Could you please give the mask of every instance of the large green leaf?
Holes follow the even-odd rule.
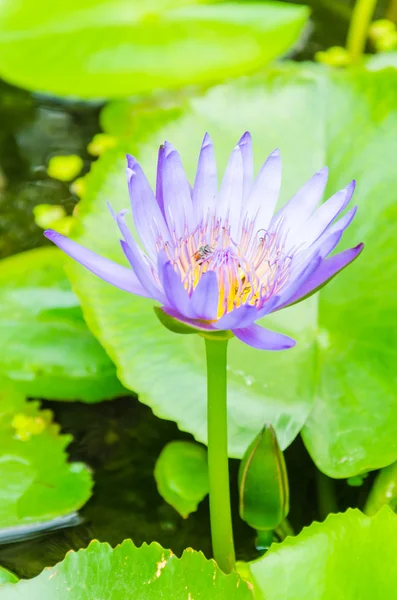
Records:
[[[130,144],[122,140],[121,147],[105,155],[96,165],[88,180],[88,193],[81,205],[78,241],[111,258],[122,261],[117,232],[109,231],[110,221],[103,203],[110,198],[115,209],[128,206],[122,149],[135,153],[154,182],[156,145],[169,138],[181,152],[188,174],[193,177],[200,139],[207,129],[213,136],[221,169],[240,134],[246,129],[252,130],[257,164],[278,145],[284,159],[283,201],[323,164],[330,165],[329,195],[356,177],[359,181],[354,200],[361,206],[355,221],[344,237],[343,247],[366,241],[364,255],[313,298],[263,320],[268,326],[297,337],[298,345],[284,353],[258,352],[232,339],[229,356],[229,417],[230,455],[240,457],[266,421],[274,425],[282,450],[290,443],[305,422],[315,399],[314,409],[304,429],[304,440],[318,467],[331,476],[344,477],[385,465],[397,458],[396,340],[397,316],[394,299],[397,286],[396,237],[395,232],[397,175],[394,163],[397,150],[397,75],[392,72],[369,73],[365,71],[330,72],[321,68],[291,66],[259,76],[216,87],[200,97],[185,100],[178,108],[135,110],[134,131]],[[195,336],[176,336],[159,326],[149,301],[135,298],[100,281],[75,264],[71,274],[88,322],[118,367],[118,375],[127,388],[135,389],[158,416],[175,420],[180,428],[192,432],[201,442],[206,440],[205,376],[202,341]],[[119,105],[122,116],[128,112]]]
[[[37,402],[26,402],[23,397],[3,388],[0,399],[0,538],[15,537],[21,529],[27,533],[33,528],[41,529],[54,525],[53,519],[75,512],[87,501],[91,494],[92,481],[89,469],[82,463],[68,462],[65,450],[71,440],[70,435],[59,435],[59,426],[53,423],[51,411],[40,411]]]
[[[119,97],[148,92],[160,88],[175,88],[194,83],[205,84],[252,71],[285,52],[295,43],[308,17],[308,9],[302,6],[286,5],[278,2],[201,4],[193,0],[154,0],[142,2],[135,0],[91,0],[83,3],[78,0],[57,3],[50,0],[39,0],[33,4],[28,0],[6,0],[0,4],[0,76],[12,83],[34,90],[64,95],[77,95],[81,97]]]
[[[61,255],[56,248],[42,248],[13,256],[0,262],[0,337],[2,341],[2,350],[0,360],[0,377],[12,380],[17,387],[27,395],[66,400],[77,399],[92,402],[122,394],[123,388],[117,378],[114,366],[85,324],[77,298],[72,291],[62,266]]]
[[[286,539],[282,544],[275,544],[263,558],[250,564],[255,583],[267,600],[356,600],[391,599],[395,594],[397,583],[397,571],[395,567],[397,548],[397,517],[386,507],[374,517],[366,517],[360,511],[350,509],[346,513],[330,515],[323,523],[314,523],[295,537]]]
[[[170,550],[164,550],[158,543],[144,544],[138,549],[129,539],[113,549],[107,544],[94,541],[84,550],[69,552],[62,562],[50,569],[46,569],[38,576],[33,579],[3,586],[1,590],[1,600],[86,600],[103,598],[107,600],[158,600],[162,599],[185,600],[200,598],[215,600],[253,600],[252,592],[248,584],[236,573],[226,575],[221,572],[213,560],[207,560],[201,552],[195,552],[189,549],[184,552],[181,558],[177,558]]]

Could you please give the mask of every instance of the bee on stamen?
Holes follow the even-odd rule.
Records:
[[[200,263],[211,255],[214,249],[209,245],[206,245],[199,247],[197,251],[193,254],[193,258],[198,262]]]

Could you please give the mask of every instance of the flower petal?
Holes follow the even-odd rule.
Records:
[[[351,248],[322,261],[317,269],[313,273],[294,294],[283,304],[278,306],[277,309],[296,303],[313,294],[327,283],[331,279],[359,256],[364,246],[362,243],[355,247]]]
[[[116,215],[116,221],[123,236],[125,241],[121,240],[121,247],[134,272],[145,289],[147,290],[150,297],[157,299],[162,303],[164,300],[164,296],[155,284],[151,269],[147,258],[137,244],[125,220],[125,216],[128,211],[124,209]]]
[[[244,206],[242,217],[248,216],[249,220],[256,219],[256,229],[267,229],[272,218],[277,202],[281,185],[281,173],[282,167],[280,153],[277,149],[271,153],[263,165],[254,183],[251,191]]]
[[[353,180],[347,187],[335,194],[324,203],[317,210],[308,220],[303,227],[303,232],[298,232],[296,243],[302,243],[304,247],[308,247],[318,239],[332,222],[346,207],[350,201],[355,188],[355,181]]]
[[[300,260],[308,260],[312,256],[318,253],[323,258],[327,257],[337,246],[345,230],[355,216],[358,207],[354,207],[333,225],[331,227],[327,228],[323,235],[318,238],[315,243],[298,255]]]
[[[132,268],[134,273],[142,284],[143,288],[147,290],[147,295],[152,298],[162,303],[165,303],[165,295],[155,284],[153,276],[151,272],[149,264],[147,263],[143,254],[137,244],[132,247],[122,239],[120,242],[124,253]]]
[[[319,171],[308,181],[304,185],[275,216],[272,222],[272,228],[276,226],[282,219],[285,223],[285,225],[292,233],[297,230],[303,222],[307,221],[322,197],[327,182],[328,174],[328,169],[325,167]]]
[[[252,140],[251,135],[247,130],[243,135],[239,141],[238,145],[241,151],[243,167],[243,199],[247,197],[251,189],[253,181],[254,169],[253,159]]]
[[[306,269],[306,265],[311,265],[318,257],[321,260],[327,257],[336,247],[342,237],[343,231],[336,231],[331,234],[323,236],[308,248],[297,254],[292,265],[290,276],[290,280],[293,281],[297,279]]]
[[[258,310],[256,306],[248,305],[242,305],[221,317],[219,320],[214,323],[214,327],[219,330],[231,330],[234,328],[242,328],[252,323],[259,318],[258,315]]]
[[[132,156],[127,155],[128,164],[127,173],[131,203],[133,216],[136,229],[142,243],[154,261],[157,255],[156,242],[160,235],[164,241],[170,241],[169,232],[160,208],[156,200],[153,192],[140,166]]]
[[[165,156],[165,146],[162,144],[159,148],[158,155],[156,185],[156,192],[155,196],[158,204],[163,215],[165,216],[164,210],[163,187],[163,171]]]
[[[236,329],[232,330],[233,334],[239,339],[246,344],[257,349],[277,351],[284,350],[291,348],[296,344],[296,341],[289,337],[280,333],[274,332],[255,324],[253,324],[248,327],[241,329]]]
[[[196,220],[194,214],[190,188],[183,167],[180,157],[178,153],[171,144],[165,141],[165,157],[162,172],[164,211],[170,232],[175,232],[176,237],[179,238],[185,235],[187,231],[193,231]]]
[[[212,320],[216,319],[218,307],[219,293],[217,274],[213,271],[208,271],[202,275],[198,284],[193,293],[191,300],[191,306],[196,318],[212,321]]]
[[[358,206],[355,206],[342,217],[339,219],[326,230],[326,234],[330,235],[336,232],[336,231],[340,231],[344,232],[345,230],[350,224],[354,218],[358,209]]]
[[[142,285],[135,274],[132,270],[116,263],[95,253],[64,236],[52,230],[45,230],[44,235],[54,243],[62,250],[72,258],[81,264],[97,276],[111,284],[125,291],[144,297],[150,297],[147,291]]]
[[[159,272],[160,278],[169,307],[174,309],[181,315],[191,319],[195,318],[191,305],[191,300],[188,293],[184,287],[179,275],[175,271],[173,267],[166,257],[162,254],[159,255]]]
[[[315,256],[319,256],[323,259],[327,257],[335,248],[338,244],[345,230],[349,225],[353,219],[357,211],[357,207],[354,207],[334,224],[326,229],[323,235],[318,238],[309,248],[304,249],[296,254],[293,265],[291,275],[292,280],[296,277],[296,273],[300,271],[302,266],[309,261],[311,261]]]
[[[238,145],[233,149],[228,162],[220,189],[218,203],[216,207],[216,214],[218,218],[228,219],[232,236],[237,233],[241,210],[243,195],[243,164],[242,153]]]
[[[289,304],[289,299],[296,294],[296,293],[315,272],[319,267],[322,261],[321,256],[317,253],[297,272],[289,285],[283,289],[276,295],[270,298],[261,311],[259,311],[257,319],[277,310],[281,307],[285,306]]]
[[[197,170],[193,190],[192,199],[198,221],[206,220],[208,216],[214,209],[216,205],[216,200],[218,193],[218,186],[216,162],[214,152],[213,144],[210,136],[206,132],[202,145],[199,157]]]

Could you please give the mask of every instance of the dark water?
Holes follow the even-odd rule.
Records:
[[[93,496],[81,512],[82,524],[76,527],[45,534],[36,538],[0,546],[0,563],[23,577],[30,577],[62,559],[68,550],[86,546],[92,538],[96,538],[114,545],[129,537],[138,545],[155,540],[179,554],[188,545],[211,556],[208,507],[208,500],[204,501],[197,512],[184,521],[159,495],[153,477],[154,463],[164,445],[172,439],[192,439],[189,435],[179,432],[175,424],[156,418],[149,408],[139,403],[136,397],[131,396],[94,405],[43,401],[43,406],[51,408],[63,430],[74,435],[74,441],[69,448],[71,459],[87,462],[94,471],[95,486]],[[46,174],[46,164],[52,155],[74,153],[83,158],[86,172],[92,159],[86,151],[87,144],[99,129],[99,105],[65,104],[60,101],[35,96],[0,82],[0,258],[47,243],[33,219],[33,206],[44,203],[63,205],[70,215],[77,200],[69,190],[69,185],[49,178]],[[289,518],[295,531],[323,516],[316,500],[317,472],[299,438],[286,452],[291,490],[291,510]],[[314,26],[296,56],[298,60],[312,58],[314,52],[332,45],[344,43],[352,2],[329,0],[320,3],[313,0]],[[255,533],[241,521],[235,510],[234,525],[238,558],[247,559],[256,556]],[[363,504],[369,484],[368,479],[362,488],[350,488],[343,482],[333,483],[336,501],[335,510]],[[232,487],[234,491],[233,506],[237,507],[236,486],[238,462],[231,461]],[[378,9],[380,17],[382,8],[380,1]]]

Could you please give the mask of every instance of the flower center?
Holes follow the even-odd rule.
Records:
[[[173,246],[158,240],[158,249],[165,251],[170,261],[189,294],[193,292],[205,272],[214,270],[217,274],[219,288],[218,319],[238,307],[245,304],[255,305],[259,308],[285,284],[289,278],[292,256],[286,253],[279,231],[271,232],[262,229],[254,233],[254,222],[244,223],[241,229],[239,244],[232,239],[228,222],[213,217],[204,224],[200,224],[194,231],[182,238],[173,240]]]

